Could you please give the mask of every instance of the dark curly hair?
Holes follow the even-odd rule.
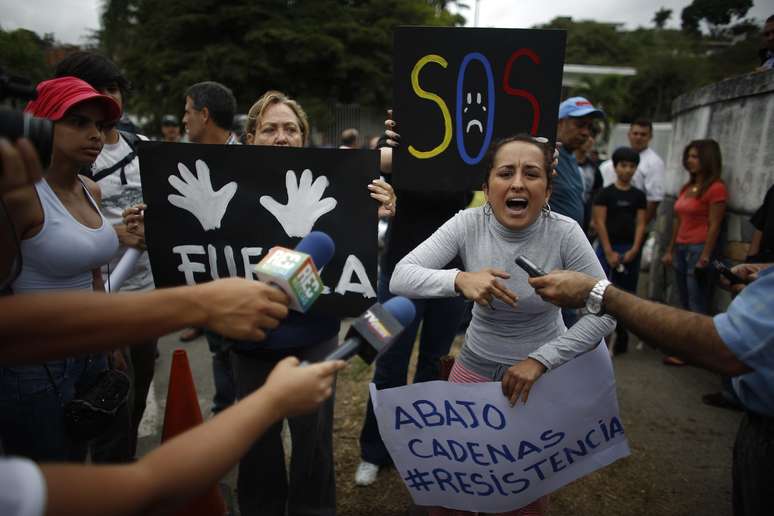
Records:
[[[128,95],[131,90],[131,84],[116,64],[106,57],[98,53],[86,51],[77,51],[70,54],[58,63],[55,70],[55,77],[74,76],[86,82],[98,91],[113,85],[117,86],[121,92],[122,98],[125,104]]]

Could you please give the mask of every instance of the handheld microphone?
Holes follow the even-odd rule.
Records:
[[[413,303],[404,297],[399,296],[390,299],[383,305],[377,303],[371,307],[363,314],[353,321],[344,343],[326,357],[325,360],[347,360],[357,354],[369,365],[393,343],[407,326],[415,319],[415,308]]]
[[[322,292],[324,287],[318,271],[324,267],[332,258],[335,248],[333,241],[327,234],[319,231],[313,231],[303,238],[293,250],[278,246],[273,247],[269,252],[255,267],[258,279],[277,287],[287,294],[291,301],[289,308],[298,312],[305,313],[312,305]]]

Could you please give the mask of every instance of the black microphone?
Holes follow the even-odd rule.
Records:
[[[415,308],[412,302],[404,297],[399,296],[390,299],[383,305],[378,303],[369,308],[364,314],[354,320],[342,345],[328,355],[324,360],[347,360],[355,355],[359,355],[365,363],[370,364],[393,343],[406,327],[413,322],[415,315]]]

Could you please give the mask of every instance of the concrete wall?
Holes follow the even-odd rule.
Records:
[[[774,182],[774,71],[754,73],[713,84],[681,96],[675,100],[672,106],[673,131],[671,149],[665,160],[666,165],[665,190],[667,195],[659,210],[659,218],[656,229],[661,249],[670,236],[672,207],[681,187],[687,180],[688,176],[682,165],[683,148],[693,139],[710,138],[717,140],[722,151],[723,163],[722,177],[730,191],[725,234],[721,243],[725,256],[733,261],[743,260],[754,228],[749,223],[749,217],[762,203],[765,193]],[[649,293],[656,299],[675,301],[675,296],[664,282],[669,283],[664,271],[654,270]],[[722,293],[716,301],[719,309],[729,301]]]

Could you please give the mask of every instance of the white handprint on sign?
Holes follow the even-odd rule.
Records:
[[[323,215],[336,207],[337,201],[330,197],[322,199],[323,192],[330,185],[326,176],[320,176],[312,183],[312,172],[306,168],[301,175],[300,180],[296,183],[296,173],[289,169],[286,174],[286,186],[288,194],[288,201],[286,205],[282,205],[270,196],[265,195],[260,197],[259,203],[276,217],[289,237],[303,237],[310,233],[316,221]]]
[[[237,185],[234,181],[224,185],[219,191],[215,192],[212,187],[209,168],[203,160],[196,160],[195,165],[198,178],[194,176],[183,163],[178,163],[178,169],[183,180],[174,175],[169,176],[168,181],[181,195],[172,194],[168,196],[168,200],[172,205],[188,211],[196,217],[205,231],[220,228],[221,222],[229,203],[237,191]]]

